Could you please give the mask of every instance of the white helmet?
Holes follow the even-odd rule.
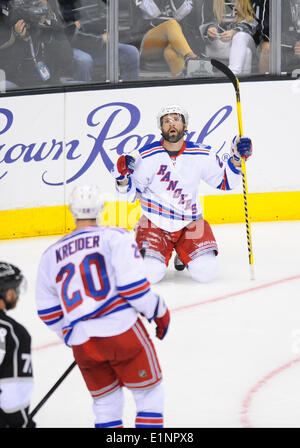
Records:
[[[71,193],[69,199],[69,208],[73,216],[77,219],[96,219],[102,210],[104,206],[104,199],[102,195],[99,187],[95,185],[86,185],[82,186],[76,186]]]
[[[157,124],[159,129],[161,129],[161,118],[164,116],[168,114],[176,113],[182,115],[184,120],[185,125],[188,126],[188,122],[189,118],[187,111],[182,108],[181,106],[177,105],[167,105],[160,110],[157,116]]]

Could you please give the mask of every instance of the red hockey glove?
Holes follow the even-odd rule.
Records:
[[[135,163],[135,158],[129,155],[124,155],[123,153],[118,159],[111,172],[114,177],[119,181],[124,180],[124,179],[129,177],[134,171]]]
[[[153,295],[156,296],[157,301],[155,305],[154,313],[153,314],[151,318],[147,317],[150,323],[151,323],[153,319],[156,324],[156,335],[159,339],[163,339],[167,332],[170,321],[170,314],[168,309],[162,297],[156,294]]]
[[[165,313],[162,317],[158,318],[155,318],[154,320],[156,324],[156,337],[162,340],[165,336],[167,332],[170,321],[170,314],[168,309],[167,308]]]

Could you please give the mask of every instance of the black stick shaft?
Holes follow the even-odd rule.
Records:
[[[44,404],[50,397],[58,387],[72,370],[75,366],[76,365],[76,361],[73,361],[71,365],[68,368],[53,386],[44,397],[40,402],[33,410],[30,414],[29,417],[30,421],[34,416]]]

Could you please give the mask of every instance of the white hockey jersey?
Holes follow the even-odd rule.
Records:
[[[46,250],[42,256],[38,269],[36,285],[36,299],[38,314],[42,321],[57,333],[69,346],[85,343],[90,337],[97,336],[102,337],[120,334],[126,331],[136,322],[139,312],[151,321],[157,306],[159,298],[151,290],[145,272],[144,264],[131,232],[118,228],[99,226],[91,226],[68,234]]]
[[[133,202],[139,198],[143,213],[152,223],[165,230],[171,232],[179,230],[202,216],[203,211],[200,202],[198,188],[202,179],[209,185],[217,189],[229,190],[238,186],[241,181],[241,173],[234,166],[230,157],[227,163],[222,163],[216,152],[209,146],[185,141],[177,157],[170,157],[163,146],[163,141],[157,141],[140,149],[133,174],[132,174],[127,188],[116,186],[120,194],[119,199]]]

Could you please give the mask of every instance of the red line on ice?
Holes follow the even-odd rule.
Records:
[[[252,428],[248,414],[251,403],[254,395],[269,381],[275,377],[275,376],[292,367],[296,364],[300,362],[300,357],[289,362],[284,365],[277,368],[272,371],[255,384],[256,385],[250,389],[245,398],[242,405],[241,416],[241,420],[242,426],[248,428]]]
[[[231,293],[229,293],[225,295],[195,303],[193,304],[181,306],[170,311],[174,312],[181,311],[187,309],[192,308],[211,303],[213,303],[224,300],[234,297],[246,294],[270,287],[274,286],[294,280],[296,280],[300,279],[300,275],[297,275],[283,279],[260,285],[254,287],[239,291]]]
[[[54,342],[45,344],[40,346],[35,347],[34,346],[32,350],[35,351],[37,351],[49,348],[54,346],[63,344],[63,342],[59,340],[59,341]]]
[[[252,428],[248,415],[248,414],[254,395],[269,381],[277,375],[300,362],[300,358],[297,358],[276,369],[275,369],[265,376],[252,387],[247,394],[242,404],[241,415],[241,422],[243,427]],[[172,313],[200,306],[218,302],[224,300],[258,291],[295,280],[300,280],[300,275],[293,276],[271,282],[228,294],[188,305],[175,308],[171,310]],[[41,350],[64,343],[60,341],[50,343],[33,348],[34,351]]]
[[[257,383],[254,387],[251,388],[243,402],[241,412],[241,420],[242,426],[247,428],[251,428],[252,426],[249,419],[248,414],[254,395],[270,380],[277,375],[281,373],[289,368],[293,367],[296,363],[300,362],[300,358],[297,358],[276,369],[272,371],[259,381]],[[237,296],[243,295],[270,287],[282,284],[291,281],[300,279],[300,275],[297,275],[286,278],[268,283],[243,290],[221,296],[193,304],[179,307],[171,311],[173,312],[180,311],[198,306],[216,302],[228,299]]]
[[[277,285],[291,281],[300,279],[300,275],[296,275],[287,278],[267,283],[243,290],[231,293],[225,295],[210,299],[205,300],[200,302],[175,308],[171,310],[172,313],[204,305],[217,302],[246,294]],[[44,345],[38,346],[33,348],[33,352],[34,351],[40,350],[59,345],[64,343],[60,341],[49,343]]]

